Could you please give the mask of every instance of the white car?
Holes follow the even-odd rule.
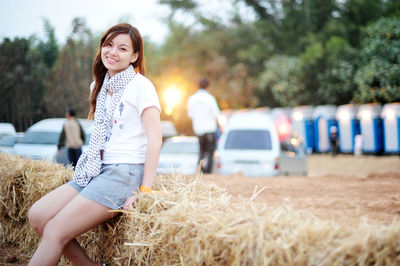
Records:
[[[181,172],[185,175],[191,175],[196,173],[197,167],[199,160],[199,147],[198,138],[193,136],[177,136],[166,139],[163,144],[161,150],[157,172],[161,174],[177,173]]]
[[[24,136],[24,133],[19,132],[11,135],[9,135],[3,136],[0,140],[0,152],[3,153],[13,154],[13,148],[16,143]]]
[[[281,142],[281,154],[279,162],[279,175],[286,175],[284,176],[292,175],[296,175],[307,176],[307,156],[304,145],[301,139],[298,135],[292,135],[287,141]]]
[[[27,158],[38,160],[42,159],[55,162],[57,161],[57,146],[60,134],[66,119],[64,118],[50,118],[39,121],[27,129],[23,138],[18,141],[14,146],[13,153]],[[93,122],[85,119],[78,119],[78,120],[86,134],[85,138],[86,144],[81,148],[85,149],[88,142]],[[67,163],[63,161],[60,163]]]
[[[241,173],[246,176],[254,176],[261,177],[278,175],[279,171],[280,144],[276,128],[272,117],[266,113],[248,111],[250,112],[238,113],[232,115],[225,129],[218,142],[217,150],[214,155],[215,162],[214,169],[216,173],[228,175],[237,173]]]
[[[164,139],[175,136],[177,136],[177,131],[174,125],[171,121],[161,121],[162,136],[163,138]]]
[[[4,136],[11,135],[15,135],[16,133],[16,131],[14,125],[11,123],[5,123],[1,122],[0,125],[0,138]]]

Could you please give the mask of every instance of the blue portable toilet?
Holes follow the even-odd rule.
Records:
[[[322,153],[327,152],[331,150],[329,138],[330,130],[332,126],[337,127],[336,114],[336,106],[332,105],[323,105],[319,106],[316,106],[313,111],[313,115],[315,131],[315,150]],[[337,133],[340,135],[340,132]]]
[[[360,133],[360,126],[359,121],[357,118],[357,110],[358,106],[353,104],[348,104],[346,105],[342,105],[337,107],[336,115],[336,119],[338,122],[338,129],[340,133],[339,140],[339,148],[342,153],[354,153],[354,140],[357,133]]]
[[[384,141],[384,153],[400,153],[400,103],[388,103],[383,106],[381,114],[381,118],[383,119]]]
[[[378,103],[374,103],[370,104],[364,104],[359,106],[357,113],[357,117],[360,121],[360,132],[363,138],[363,142],[362,149],[363,153],[381,153],[383,150],[383,125],[382,120],[380,117],[382,106]]]
[[[304,146],[307,152],[307,153],[311,153],[315,149],[314,134],[314,121],[312,116],[313,112],[313,107],[308,105],[306,106],[302,106],[294,107],[291,112],[292,130],[293,134],[298,134],[303,140]]]

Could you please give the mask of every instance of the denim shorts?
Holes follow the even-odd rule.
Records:
[[[84,187],[81,186],[72,180],[67,183],[77,190],[81,196],[107,207],[116,210],[122,208],[125,202],[126,198],[133,195],[136,190],[137,192],[142,182],[144,168],[144,164],[103,164],[99,175],[95,177]]]

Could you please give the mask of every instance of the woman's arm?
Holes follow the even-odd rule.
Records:
[[[160,114],[159,110],[155,107],[149,107],[144,110],[142,114],[142,119],[146,135],[148,141],[147,146],[143,178],[142,185],[151,188],[153,182],[155,178],[158,165],[159,156],[162,143],[161,125],[160,118]],[[129,211],[135,199],[135,195],[127,198],[124,204],[123,209]]]
[[[148,141],[145,161],[143,181],[142,180],[142,185],[147,187],[151,187],[155,177],[162,143],[162,136],[161,129],[160,114],[159,110],[155,107],[149,107],[144,110],[142,114],[142,118],[146,135]]]

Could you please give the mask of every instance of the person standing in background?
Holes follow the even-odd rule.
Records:
[[[330,129],[329,139],[330,143],[331,153],[332,156],[336,156],[338,154],[339,150],[339,143],[337,127],[335,126],[331,126]]]
[[[189,97],[187,107],[188,115],[192,120],[193,131],[198,138],[200,147],[199,161],[202,161],[202,171],[205,173],[211,173],[213,164],[213,156],[216,144],[217,118],[220,113],[220,110],[217,104],[216,98],[209,93],[209,82],[206,78],[202,78],[199,83],[199,89],[196,93]]]
[[[78,160],[82,153],[82,146],[85,141],[85,134],[80,124],[75,118],[75,111],[72,107],[68,107],[66,114],[67,121],[63,124],[63,129],[60,135],[58,145],[58,153],[63,146],[66,146],[68,150],[68,155],[69,161],[73,166],[74,168],[77,164]]]

